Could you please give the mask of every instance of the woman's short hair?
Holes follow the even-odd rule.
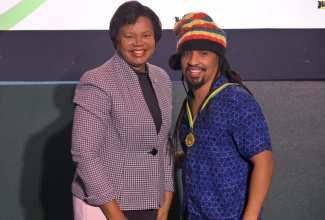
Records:
[[[128,1],[119,6],[119,7],[114,14],[111,20],[109,28],[109,35],[115,49],[117,49],[118,41],[118,37],[119,31],[121,27],[127,24],[135,24],[138,18],[141,16],[148,17],[151,22],[153,27],[155,42],[157,46],[157,44],[161,38],[162,34],[162,28],[160,20],[156,13],[148,7],[143,5],[137,1]]]

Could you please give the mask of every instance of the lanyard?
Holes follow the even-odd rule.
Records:
[[[211,99],[220,92],[220,91],[228,86],[238,84],[236,83],[225,83],[219,87],[214,91],[210,94],[203,104],[200,110],[200,112],[204,109]],[[186,109],[186,110],[188,117],[189,122],[190,130],[193,131],[194,123],[196,119],[196,115],[193,119],[191,111],[189,105],[188,100],[187,98]]]

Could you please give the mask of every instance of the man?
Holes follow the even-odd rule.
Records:
[[[176,154],[175,164],[182,167],[183,191],[183,202],[182,213],[183,219],[194,220],[258,220],[262,219],[263,205],[269,189],[273,171],[273,163],[270,139],[266,122],[259,105],[253,97],[250,91],[243,85],[241,75],[231,69],[226,59],[226,33],[218,27],[206,13],[187,13],[181,20],[176,18],[174,32],[177,37],[177,52],[169,58],[169,64],[172,69],[182,71],[182,82],[185,77],[188,88],[187,97],[184,102],[177,120],[174,135],[174,144],[179,138],[183,151]]]

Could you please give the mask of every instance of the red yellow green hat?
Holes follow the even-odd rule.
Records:
[[[226,57],[226,33],[220,28],[216,25],[210,16],[202,12],[191,13],[185,14],[181,20],[177,17],[175,18],[174,33],[177,38],[177,47],[176,45],[177,52],[170,57],[169,61],[169,65],[172,69],[176,70],[180,70],[181,66],[181,62],[180,58],[182,52],[186,51],[195,50],[206,50],[211,51],[215,53],[220,56]]]

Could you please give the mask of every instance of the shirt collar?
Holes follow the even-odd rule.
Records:
[[[230,81],[228,79],[227,77],[222,75],[222,76],[219,77],[212,87],[214,89],[212,89],[213,91],[221,86],[226,83]]]

